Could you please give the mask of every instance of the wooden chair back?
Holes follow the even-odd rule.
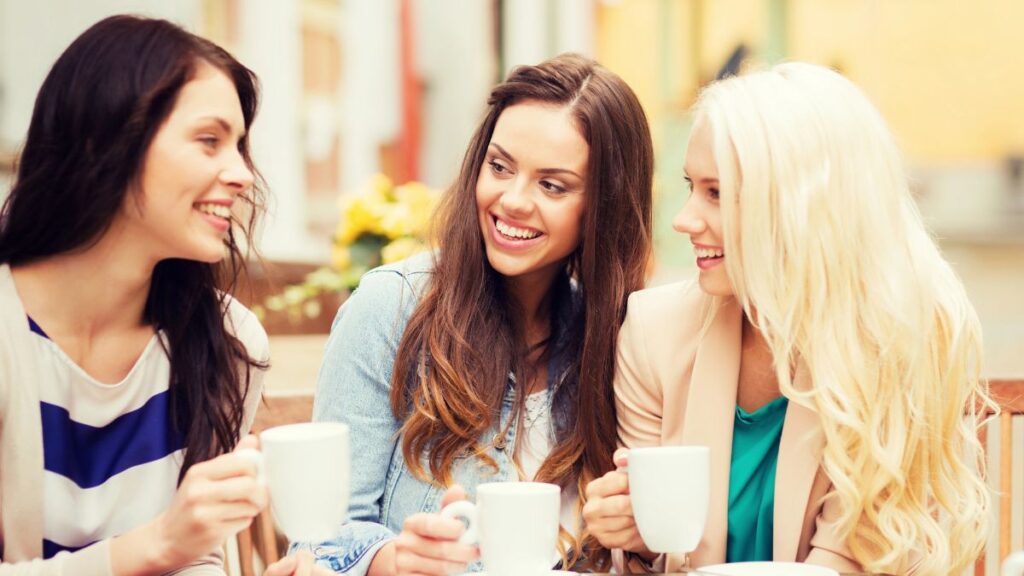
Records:
[[[995,500],[997,513],[998,544],[996,566],[1000,565],[1012,552],[1012,516],[1014,508],[1013,453],[1024,451],[1024,446],[1014,446],[1013,420],[1024,418],[1024,379],[994,379],[989,382],[992,396],[1000,406],[1001,412],[998,418],[999,456],[989,455],[989,463],[995,458],[999,475]],[[975,564],[974,576],[986,576],[986,554],[982,554]],[[988,430],[983,428],[979,434],[983,449],[987,450],[989,445]]]

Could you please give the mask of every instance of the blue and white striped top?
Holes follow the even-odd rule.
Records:
[[[176,431],[169,417],[168,385],[170,376],[170,361],[160,343],[161,332],[154,336],[127,376],[116,384],[101,384],[77,366],[46,334],[43,328],[28,318],[30,327],[35,337],[31,347],[40,357],[36,363],[48,371],[38,381],[43,439],[44,472],[43,477],[43,557],[49,558],[64,550],[74,551],[101,540],[118,535],[152,519],[169,506],[174,494],[183,458],[183,435]]]
[[[125,378],[114,385],[95,381],[46,336],[47,324],[33,325],[20,299],[8,264],[0,264],[0,422],[4,426],[0,439],[0,541],[4,567],[13,566],[15,573],[23,563],[32,574],[97,574],[110,572],[110,538],[126,533],[161,514],[173,500],[184,454],[180,437],[168,424],[167,391],[170,374],[169,360],[162,345],[163,334],[153,335]],[[228,295],[223,295],[224,327],[240,341],[250,357],[261,363],[269,363],[269,338],[254,314]],[[253,369],[246,387],[238,382],[244,398],[242,434],[248,433],[260,400],[265,370]],[[195,573],[223,572],[219,549],[195,561]]]

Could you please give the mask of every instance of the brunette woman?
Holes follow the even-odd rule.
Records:
[[[479,483],[533,479],[562,486],[561,550],[552,550],[552,565],[606,567],[609,555],[580,524],[581,488],[610,469],[616,442],[612,383],[616,337],[628,294],[642,286],[650,250],[652,145],[644,112],[630,88],[618,77],[587,58],[565,54],[535,66],[518,67],[492,91],[486,116],[470,142],[459,177],[447,194],[436,220],[438,251],[371,271],[337,314],[320,375],[314,418],[350,424],[353,450],[350,518],[335,541],[309,545],[319,565],[351,574],[442,574],[466,568],[479,570],[474,547],[456,542],[462,524],[436,516],[443,503],[474,494]]]
[[[221,48],[166,21],[118,16],[100,21],[78,37],[56,62],[40,90],[12,189],[0,217],[0,540],[3,557],[0,574],[151,574],[175,571],[221,574],[219,554],[223,541],[245,526],[266,504],[265,490],[256,485],[252,463],[231,453],[252,421],[268,356],[267,337],[255,317],[226,293],[243,263],[236,236],[250,229],[260,203],[246,137],[258,106],[255,76]]]

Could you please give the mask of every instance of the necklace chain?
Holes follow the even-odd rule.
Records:
[[[529,405],[529,396],[523,406],[525,411],[524,418],[524,431],[531,429],[534,425],[544,414],[550,410],[552,401],[552,394],[548,391],[537,393],[544,395],[543,401],[532,411]]]

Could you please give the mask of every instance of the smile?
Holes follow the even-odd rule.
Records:
[[[495,226],[499,233],[511,240],[529,240],[540,236],[542,233],[536,230],[511,226],[498,218],[494,216]]]
[[[533,240],[540,237],[543,233],[541,231],[527,228],[521,228],[517,227],[496,216],[492,216],[495,220],[495,229],[504,237],[509,240],[517,241],[529,240]]]
[[[230,219],[231,215],[231,211],[230,207],[222,204],[206,202],[194,204],[194,208],[198,211],[225,219]]]
[[[713,267],[721,263],[724,258],[724,250],[720,248],[702,247],[694,246],[694,252],[697,258],[697,264],[698,268],[705,270]]]
[[[489,232],[491,237],[491,241],[494,246],[502,251],[514,253],[531,250],[538,244],[543,242],[546,235],[538,230],[522,226],[515,226],[490,213],[490,220],[491,224]]]
[[[231,222],[231,209],[229,205],[215,202],[198,202],[193,205],[193,209],[202,214],[203,219],[207,221],[212,226],[221,232],[225,232],[230,228]]]

